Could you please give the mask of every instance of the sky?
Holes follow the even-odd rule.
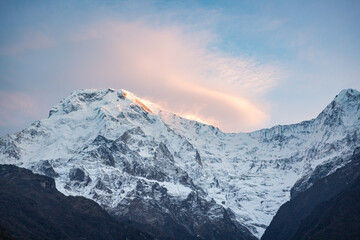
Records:
[[[47,118],[50,109],[73,91],[81,89],[125,89],[144,99],[152,101],[164,109],[188,118],[214,125],[226,132],[248,132],[275,125],[296,123],[316,117],[342,89],[353,88],[360,91],[360,2],[348,0],[304,1],[254,1],[248,0],[226,1],[21,1],[0,0],[0,136],[22,130],[36,120]]]

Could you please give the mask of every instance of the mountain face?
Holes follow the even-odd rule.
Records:
[[[11,165],[0,165],[0,239],[90,239],[99,240],[97,239],[136,240],[140,239],[147,240],[151,240],[155,238],[131,226],[127,223],[120,223],[115,220],[108,214],[96,203],[86,198],[80,197],[65,196],[56,190],[54,179],[45,176],[34,174],[31,171]]]
[[[132,221],[156,234],[179,239],[253,239],[261,237],[273,217],[282,204],[307,190],[316,182],[349,163],[355,148],[360,146],[360,92],[350,89],[341,91],[329,105],[314,119],[291,125],[278,126],[249,133],[223,133],[218,128],[192,121],[162,110],[154,104],[143,100],[124,90],[78,90],[50,110],[49,118],[34,123],[19,133],[8,135],[0,139],[0,163],[17,165],[54,178],[59,191],[66,195],[83,196],[97,202],[109,213],[119,219]]]
[[[360,198],[356,198],[354,190],[360,187],[357,185],[353,186],[360,177],[360,148],[356,148],[353,155],[350,158],[345,166],[338,169],[333,173],[316,181],[312,186],[303,192],[299,193],[288,202],[281,206],[279,210],[269,225],[261,239],[266,240],[309,239],[357,239],[349,236],[355,236],[359,237],[359,232],[353,231],[359,226],[360,220],[360,212],[356,213],[356,207],[360,207],[358,203]],[[349,195],[349,196],[343,199],[344,191],[350,188],[354,188]],[[340,205],[342,202],[343,208],[339,208],[336,204]],[[336,211],[336,207],[338,212],[332,215],[328,214]],[[335,227],[337,231],[329,231]],[[327,201],[333,201],[333,203],[328,203]],[[347,207],[348,211],[344,211]],[[352,210],[353,214],[349,214]],[[330,200],[333,198],[337,200]]]

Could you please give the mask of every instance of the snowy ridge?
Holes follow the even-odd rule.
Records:
[[[80,195],[94,200],[110,211],[118,206],[124,206],[140,195],[161,205],[161,196],[165,195],[174,203],[181,202],[193,193],[219,207],[231,211],[238,222],[246,226],[255,236],[260,237],[280,206],[298,191],[302,191],[311,185],[310,176],[320,177],[329,174],[346,163],[346,159],[360,143],[360,93],[354,89],[343,90],[315,119],[295,124],[264,129],[249,133],[224,133],[212,126],[185,119],[172,113],[162,111],[159,107],[124,90],[83,90],[74,92],[50,110],[49,118],[36,122],[31,126],[16,134],[8,135],[0,139],[0,163],[14,164],[55,178],[58,190],[68,195]],[[207,212],[217,219],[218,210]],[[154,188],[158,189],[159,193],[154,193]]]

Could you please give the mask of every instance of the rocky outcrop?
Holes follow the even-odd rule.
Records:
[[[138,223],[138,226],[146,225],[151,228],[145,228],[154,235],[174,239],[214,240],[219,239],[237,240],[256,239],[249,231],[249,230],[237,222],[233,213],[229,210],[217,204],[213,201],[208,201],[195,192],[191,192],[186,199],[175,199],[169,196],[167,189],[158,184],[148,185],[139,181],[135,191],[132,195],[133,199],[121,202],[116,208],[106,208],[112,215],[119,219],[129,219],[133,222]]]

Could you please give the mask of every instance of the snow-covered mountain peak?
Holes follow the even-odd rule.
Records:
[[[143,110],[149,113],[153,114],[153,110],[148,106],[152,106],[154,110],[158,111],[159,107],[152,103],[146,100],[144,100],[136,96],[132,93],[124,89],[118,90],[112,89],[110,88],[105,90],[89,89],[81,90],[72,92],[68,97],[62,100],[59,104],[55,106],[50,110],[49,117],[56,115],[62,115],[81,110],[88,108],[94,108],[98,107],[103,108],[111,108],[117,105],[122,111],[126,109],[131,105],[137,105]]]
[[[280,206],[290,198],[290,192],[302,191],[310,186],[313,180],[330,173],[344,164],[355,148],[360,145],[360,95],[358,91],[349,89],[341,92],[324,110],[317,118],[296,124],[280,126],[248,133],[223,133],[218,128],[183,118],[175,114],[161,110],[158,106],[125,90],[99,90],[91,89],[76,91],[52,108],[48,118],[36,122],[31,126],[16,134],[8,135],[0,139],[0,163],[15,164],[55,178],[58,189],[66,194],[83,196],[93,199],[113,213],[133,215],[129,209],[135,204],[141,204],[158,207],[157,212],[178,214],[178,210],[181,206],[205,203],[207,207],[199,213],[198,209],[183,209],[183,213],[191,212],[192,221],[198,218],[197,214],[219,220],[226,209],[237,222],[246,226],[255,236],[260,237]],[[137,222],[147,220],[139,212]],[[177,216],[177,222],[185,216]],[[190,227],[198,223],[191,222]]]
[[[327,105],[325,109],[320,113],[317,119],[325,126],[332,128],[334,127],[334,125],[345,127],[358,127],[358,121],[360,118],[360,92],[354,89],[345,89],[340,92],[334,99],[331,103]]]
[[[334,101],[338,102],[339,103],[348,103],[355,102],[359,103],[360,101],[360,92],[354,89],[344,89],[335,97]]]

